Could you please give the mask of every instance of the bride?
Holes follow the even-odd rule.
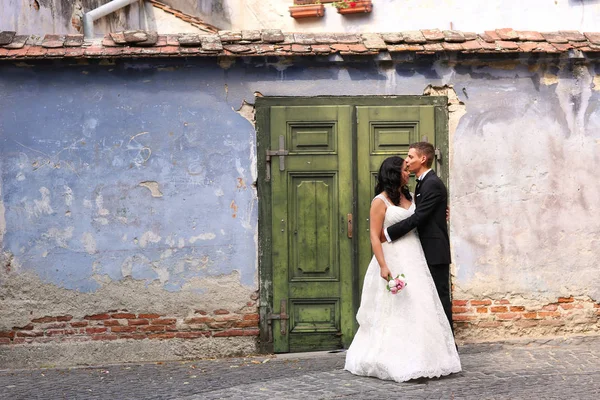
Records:
[[[402,238],[391,243],[380,243],[381,230],[414,214],[415,206],[407,186],[408,176],[403,159],[399,157],[390,157],[383,162],[379,170],[375,190],[376,196],[372,201],[370,213],[370,237],[374,255],[365,276],[360,307],[356,318],[360,326],[346,355],[345,369],[354,374],[401,382],[413,379],[438,377],[461,371],[461,367],[452,332],[427,265],[418,235],[414,230]],[[407,285],[395,295],[386,289],[387,280],[403,274]]]

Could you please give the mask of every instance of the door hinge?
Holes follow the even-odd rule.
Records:
[[[270,181],[271,177],[271,157],[275,156],[279,156],[279,167],[280,171],[285,171],[285,156],[289,155],[289,151],[285,150],[285,139],[283,135],[279,135],[279,150],[266,150],[266,181]]]
[[[267,316],[267,320],[269,327],[269,332],[271,342],[272,340],[272,320],[280,320],[280,332],[283,337],[287,334],[287,321],[289,320],[289,316],[287,313],[287,300],[280,300],[280,313],[278,314],[269,313]]]

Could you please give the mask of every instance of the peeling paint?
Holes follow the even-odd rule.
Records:
[[[198,240],[211,240],[215,238],[217,236],[213,233],[205,233],[190,238],[189,241],[192,245],[194,243]]]
[[[594,91],[600,91],[600,75],[594,75],[593,80],[593,85],[592,87]]]
[[[161,241],[161,237],[159,235],[152,231],[146,231],[139,240],[139,246],[143,248],[148,247],[146,246],[150,243],[158,243]]]
[[[542,75],[541,83],[542,83],[547,86],[550,86],[558,83],[559,81],[559,79],[557,75],[549,73],[544,73],[543,77]]]
[[[146,188],[150,190],[152,197],[162,197],[163,195],[159,188],[159,186],[158,182],[154,181],[144,181],[138,185]]]
[[[85,232],[82,236],[81,241],[83,245],[86,252],[91,255],[97,253],[96,241],[95,241],[94,237],[91,233],[87,232]]]

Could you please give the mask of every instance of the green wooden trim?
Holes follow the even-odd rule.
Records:
[[[262,102],[260,98],[255,103],[256,111],[255,115],[257,150],[257,193],[259,206],[258,211],[258,234],[259,288],[260,339],[259,348],[261,353],[273,353],[273,344],[269,340],[269,332],[268,315],[272,309],[272,289],[273,273],[271,259],[271,204],[272,206],[270,183],[266,181],[266,151],[269,147],[270,125],[270,108]]]
[[[438,96],[443,102],[443,104],[435,107],[435,122],[436,130],[435,134],[436,136],[435,140],[436,146],[441,152],[442,158],[440,165],[439,164],[440,170],[438,171],[449,192],[450,191],[449,182],[449,125],[448,127],[449,120],[449,116],[447,104],[448,100],[447,96]]]
[[[443,96],[328,96],[306,97],[291,97],[264,97],[258,98],[256,104],[260,104],[263,106],[302,106],[337,105],[368,106],[394,106],[405,105],[409,106],[424,105],[447,106],[447,97]]]

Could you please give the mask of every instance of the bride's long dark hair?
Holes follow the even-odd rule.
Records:
[[[397,156],[386,158],[381,165],[377,176],[377,180],[375,188],[375,196],[385,191],[394,205],[398,206],[400,203],[400,192],[409,200],[412,199],[406,182],[402,182],[402,170],[404,163],[404,159]]]

